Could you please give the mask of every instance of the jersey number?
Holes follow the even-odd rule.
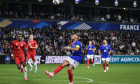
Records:
[[[17,48],[20,49],[20,47]]]

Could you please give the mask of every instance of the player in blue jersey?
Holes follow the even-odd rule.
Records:
[[[64,49],[72,50],[73,54],[72,52],[72,56],[69,57],[64,60],[62,64],[51,73],[46,70],[45,71],[46,75],[50,76],[48,77],[51,78],[57,73],[61,71],[64,67],[68,66],[68,67],[67,71],[69,76],[68,75],[69,79],[69,84],[73,84],[73,77],[72,70],[76,68],[79,64],[80,62],[81,64],[81,54],[82,54],[81,50],[81,46],[82,46],[80,42],[79,40],[78,42],[78,35],[74,34],[71,36],[71,38],[73,41],[72,45],[71,46],[71,47],[66,46],[68,47],[64,47]]]
[[[91,58],[91,62],[93,63],[93,66],[95,66],[93,58],[94,58],[94,52],[96,49],[94,45],[93,46],[92,41],[89,41],[89,45],[87,45],[87,51],[88,49],[87,56],[87,68],[89,68],[89,61]]]
[[[99,53],[102,57],[103,64],[104,72],[106,72],[106,69],[109,70],[108,65],[109,67],[109,59],[110,61],[109,56],[112,51],[110,45],[108,45],[106,40],[103,40],[103,46],[102,44],[99,50]],[[106,67],[105,65],[106,62]]]

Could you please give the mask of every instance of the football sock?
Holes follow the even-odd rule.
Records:
[[[105,71],[106,69],[105,64],[103,64],[103,67]]]
[[[24,77],[27,77],[27,69],[28,68],[24,67]]]
[[[109,65],[110,64],[106,64],[107,68]]]
[[[32,67],[33,67],[30,61],[28,61],[29,66]]]
[[[23,65],[21,65],[21,69],[23,69]]]
[[[87,59],[87,65],[89,68],[89,59]]]
[[[61,64],[60,66],[56,68],[53,72],[54,75],[59,72],[63,69],[63,66]]]
[[[94,61],[90,61],[93,63],[94,65]]]
[[[73,75],[71,70],[67,70],[69,76],[68,76],[70,83],[73,83]]]
[[[35,69],[37,72],[37,63],[36,62],[34,63]]]

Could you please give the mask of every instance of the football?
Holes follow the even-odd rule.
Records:
[[[56,5],[60,4],[60,0],[53,0],[53,4]]]

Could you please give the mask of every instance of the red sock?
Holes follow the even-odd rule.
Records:
[[[94,61],[90,61],[93,63],[94,65]]]
[[[53,72],[54,75],[59,72],[63,69],[63,66],[61,64],[60,66],[56,68]]]
[[[73,75],[71,70],[67,70],[69,76],[68,76],[70,83],[73,83]]]
[[[89,68],[89,59],[87,59],[87,65]]]
[[[105,71],[106,69],[105,64],[103,64],[103,67]]]
[[[106,64],[107,68],[109,65],[110,64]]]

